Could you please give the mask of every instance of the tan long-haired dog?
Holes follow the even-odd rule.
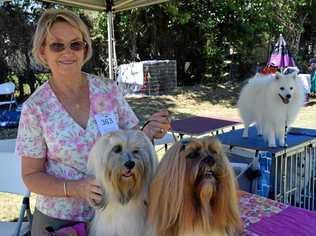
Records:
[[[194,138],[180,141],[172,146],[165,155],[159,165],[157,171],[150,187],[150,193],[147,228],[146,235],[151,236],[193,236],[238,235],[241,229],[241,223],[238,206],[236,187],[233,171],[219,141],[212,137],[205,137],[200,139]]]
[[[119,131],[110,133],[100,138],[93,147],[90,153],[88,163],[88,167],[90,174],[94,175],[103,190],[103,200],[96,212],[89,228],[89,236],[123,236],[127,235],[136,236],[144,235],[144,231],[147,212],[147,205],[149,185],[152,180],[157,164],[157,159],[154,148],[149,139],[142,132],[133,130],[127,131]]]

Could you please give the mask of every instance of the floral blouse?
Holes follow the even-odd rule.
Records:
[[[115,82],[107,80],[103,78],[92,75],[86,74],[89,82],[90,112],[88,121],[85,129],[76,123],[57,98],[47,81],[23,104],[16,145],[16,151],[19,156],[27,156],[35,158],[46,158],[45,172],[60,179],[77,180],[87,177],[87,162],[89,152],[95,142],[101,135],[94,116],[97,114],[103,114],[114,113],[120,129],[129,129],[134,127],[138,124],[138,120],[134,113],[121,94]],[[86,201],[74,198],[52,197],[37,195],[36,207],[43,213],[51,217],[62,219],[78,221],[89,221],[93,215],[93,210]]]

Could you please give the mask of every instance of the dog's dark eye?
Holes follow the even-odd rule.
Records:
[[[198,157],[199,157],[199,152],[197,151],[193,151],[195,152],[192,152],[185,157],[189,159],[194,159]]]
[[[134,155],[139,153],[139,150],[138,149],[134,149],[136,150],[132,150],[134,151],[132,152]]]
[[[290,87],[290,90],[293,90],[293,87]]]
[[[120,153],[122,150],[122,146],[120,145],[115,145],[112,150],[112,151],[116,153]]]
[[[286,89],[284,87],[280,87],[280,90],[284,91],[282,90]]]

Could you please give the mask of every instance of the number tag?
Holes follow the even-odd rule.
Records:
[[[117,123],[115,114],[112,111],[111,113],[105,114],[96,114],[95,117],[96,122],[101,135],[104,135],[109,132],[119,130],[118,124]]]

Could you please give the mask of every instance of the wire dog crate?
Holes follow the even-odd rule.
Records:
[[[152,60],[150,61],[133,62],[128,64],[123,64],[118,67],[117,80],[122,91],[124,95],[132,94],[151,95],[158,95],[167,94],[173,90],[177,87],[177,77],[176,60]]]
[[[315,185],[316,177],[316,142],[307,145],[303,145],[280,156],[275,156],[272,163],[272,180],[275,182],[272,184],[273,188],[274,199],[281,202],[295,206],[311,210],[316,210],[316,189]]]

